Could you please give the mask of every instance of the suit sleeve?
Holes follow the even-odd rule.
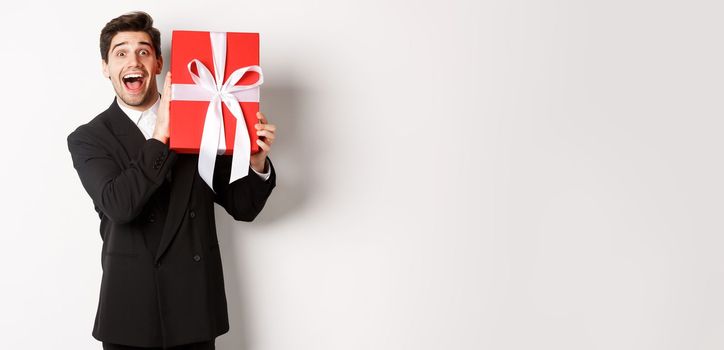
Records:
[[[77,130],[68,136],[67,141],[73,164],[79,176],[83,186],[92,199],[94,203],[113,223],[128,223],[138,216],[151,196],[162,184],[167,173],[171,168],[177,156],[175,152],[169,150],[167,144],[152,138],[146,141],[127,169],[121,169],[117,161],[101,146],[90,137]]]
[[[275,171],[270,159],[266,159],[271,173],[268,179],[264,180],[250,168],[247,176],[237,180],[230,184],[228,183],[231,171],[231,156],[218,156],[214,174],[214,188],[216,191],[214,201],[220,205],[237,221],[253,221],[263,208],[275,185],[276,177]]]

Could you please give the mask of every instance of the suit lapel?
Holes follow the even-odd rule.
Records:
[[[135,158],[146,140],[139,128],[131,120],[119,107],[116,98],[108,109],[110,118],[108,122],[112,131],[116,136],[127,154],[129,160]]]
[[[167,214],[158,249],[154,258],[154,263],[158,261],[173,240],[186,211],[191,189],[192,182],[196,174],[197,156],[181,154],[177,154],[177,158],[170,172],[174,174],[171,183],[170,195]],[[140,130],[120,108],[115,98],[108,110],[110,117],[108,121],[111,129],[118,139],[130,160],[136,157],[147,140]]]

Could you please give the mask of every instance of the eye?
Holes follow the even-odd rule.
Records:
[[[119,57],[125,56],[125,52],[121,51],[117,52],[116,56],[120,56]]]
[[[144,56],[148,54],[148,50],[142,49],[140,52],[140,54]]]

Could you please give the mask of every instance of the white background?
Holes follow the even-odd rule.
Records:
[[[149,11],[161,32],[166,63],[172,29],[260,32],[264,76],[261,109],[280,129],[271,156],[278,172],[278,185],[263,212],[253,223],[238,222],[216,207],[230,310],[231,331],[217,339],[217,349],[267,350],[448,349],[721,349],[724,345],[724,196],[722,154],[724,71],[722,5],[716,1],[401,1],[279,1],[100,1],[83,3],[19,1],[3,7],[0,22],[2,189],[0,336],[2,349],[101,349],[91,334],[101,278],[99,221],[72,165],[65,136],[106,108],[115,94],[102,74],[97,38],[107,20],[134,9]]]

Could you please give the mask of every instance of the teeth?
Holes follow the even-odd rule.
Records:
[[[129,74],[128,74],[123,77],[124,79],[135,78],[141,78],[142,76],[141,74],[133,73]]]

